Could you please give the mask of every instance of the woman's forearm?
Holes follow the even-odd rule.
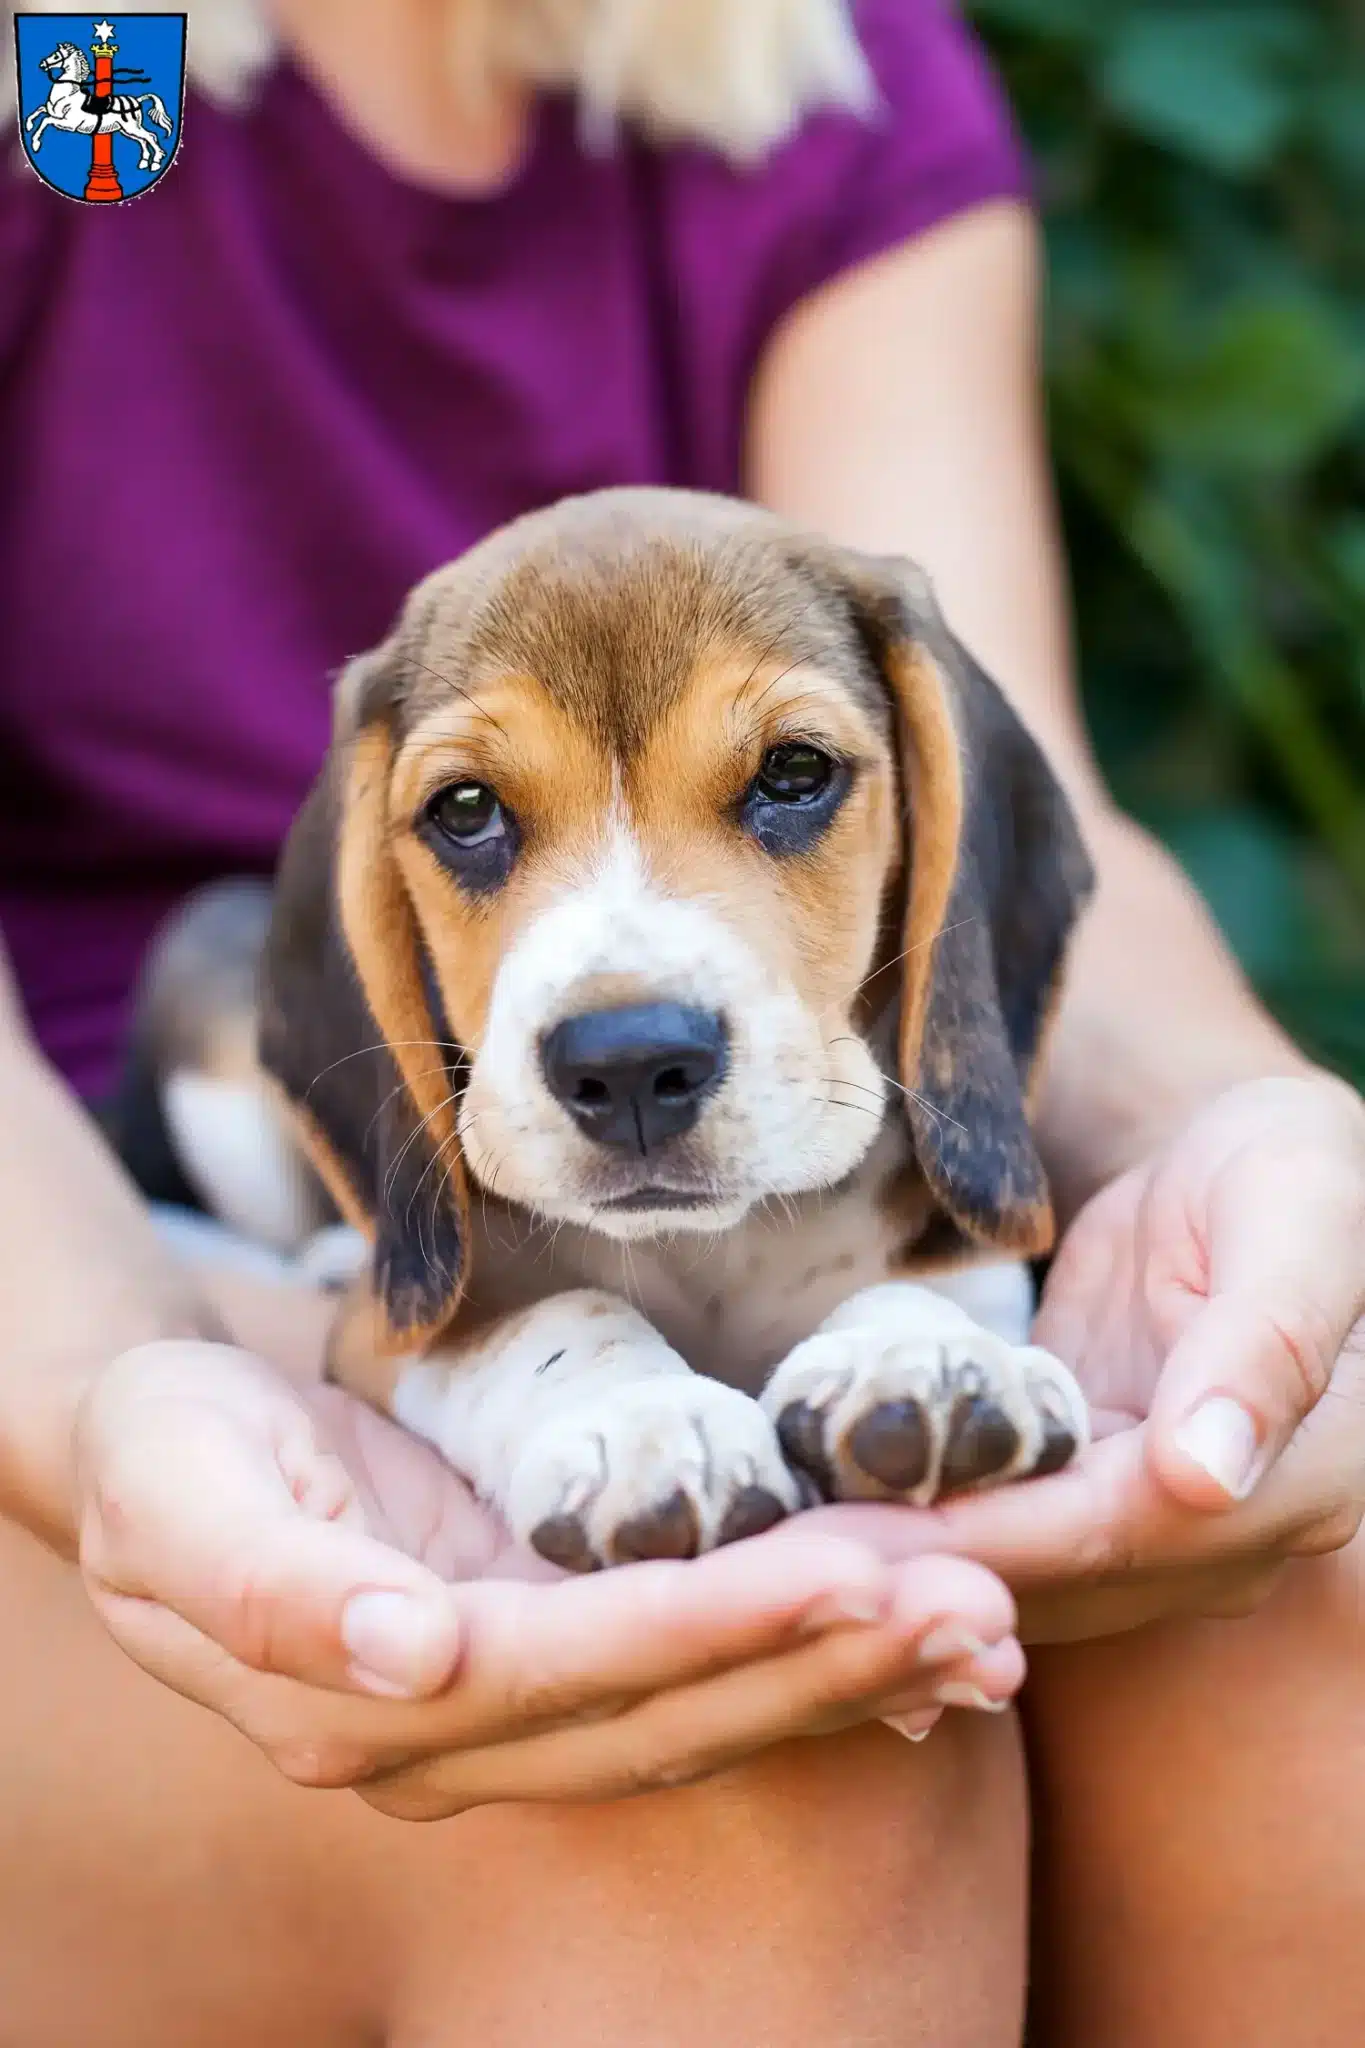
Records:
[[[1262,1009],[1231,956],[1206,906],[1170,855],[1130,820],[1106,805],[1085,804],[1080,821],[1097,871],[1098,889],[1072,943],[1063,998],[1050,1035],[1039,1103],[1039,1126],[1060,1220],[1064,1222],[1098,1188],[1172,1136],[1198,1107],[1238,1080],[1313,1071],[1301,1053]]]
[[[0,1512],[27,1525],[55,1547],[70,1552],[75,1541],[70,1452],[73,1422],[83,1393],[104,1362],[131,1345],[161,1337],[218,1335],[214,1312],[198,1297],[191,1278],[164,1250],[140,1199],[90,1121],[28,1039],[0,956]]]

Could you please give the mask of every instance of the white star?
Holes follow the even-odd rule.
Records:
[[[97,41],[103,44],[107,44],[112,41],[115,33],[114,25],[106,21],[99,21],[94,26],[94,34]]]

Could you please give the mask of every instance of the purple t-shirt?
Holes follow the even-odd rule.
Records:
[[[829,277],[986,198],[1022,191],[1026,176],[1007,113],[968,33],[939,0],[863,0],[854,13],[883,102],[874,118],[819,113],[759,169],[739,171],[702,149],[581,151],[570,105],[544,100],[521,168],[494,197],[450,199],[402,183],[373,160],[304,79],[282,64],[242,116],[191,100],[178,164],[154,192],[125,209],[82,208],[46,190],[23,163],[0,163],[0,925],[40,1042],[80,1090],[96,1096],[111,1084],[132,983],[152,928],[184,891],[225,871],[267,872],[327,744],[330,678],[346,657],[383,637],[408,585],[509,517],[570,492],[640,481],[737,491],[746,393],[766,339],[788,309]]]

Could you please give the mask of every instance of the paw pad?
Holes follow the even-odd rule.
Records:
[[[620,1563],[659,1559],[687,1559],[697,1555],[701,1542],[701,1531],[696,1509],[682,1488],[677,1488],[655,1505],[619,1524],[611,1541],[612,1562]]]
[[[522,1452],[512,1474],[505,1511],[512,1531],[549,1561],[573,1572],[656,1559],[690,1559],[710,1549],[761,1533],[808,1501],[808,1490],[784,1461],[774,1427],[752,1399],[716,1382],[682,1372],[638,1381],[570,1412],[562,1423],[542,1430]]]
[[[884,1323],[821,1334],[796,1347],[775,1373],[762,1398],[788,1462],[827,1500],[895,1500],[922,1506],[950,1494],[1060,1470],[1087,1439],[1086,1408],[1078,1386],[1058,1361],[1036,1348],[1013,1346],[985,1331],[890,1334]]]
[[[862,1471],[895,1493],[910,1492],[921,1485],[930,1471],[934,1448],[931,1423],[923,1405],[915,1399],[880,1402],[852,1426],[848,1440],[848,1453]]]

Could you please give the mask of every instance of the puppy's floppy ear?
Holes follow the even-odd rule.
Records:
[[[467,1193],[455,1121],[461,1053],[449,1040],[408,893],[390,843],[386,809],[392,750],[389,709],[396,687],[392,649],[352,662],[338,686],[336,728],[326,768],[294,824],[283,855],[262,972],[261,1057],[294,1106],[310,1156],[343,1215],[371,1238],[379,1342],[386,1351],[420,1348],[441,1333],[458,1305],[464,1281]]]
[[[899,1064],[917,1156],[935,1197],[963,1233],[974,1242],[1028,1256],[1045,1251],[1053,1239],[1053,1219],[1046,1177],[1029,1128],[1027,1104],[1037,1056],[1059,985],[1067,940],[1092,887],[1092,872],[1069,804],[1040,749],[997,687],[945,627],[927,578],[908,562],[863,559],[851,567],[856,620],[894,702],[908,820]]]

